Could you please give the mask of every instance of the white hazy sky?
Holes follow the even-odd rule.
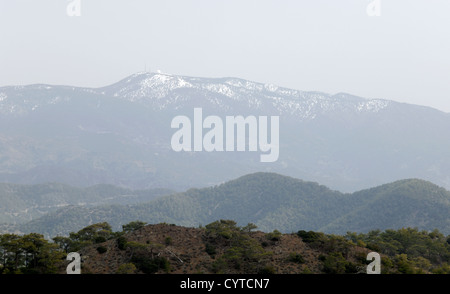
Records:
[[[144,69],[182,75],[208,77],[236,77],[303,90],[323,91],[331,94],[345,92],[368,98],[381,98],[430,106],[450,113],[450,0],[379,0],[381,16],[369,16],[365,10],[373,0],[161,0],[80,0],[80,16],[67,16],[66,7],[74,0],[0,0],[0,86],[40,83],[96,87],[108,85]]]

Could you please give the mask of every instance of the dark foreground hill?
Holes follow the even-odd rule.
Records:
[[[113,231],[108,223],[93,224],[78,231],[70,233],[69,237],[55,237],[52,243],[41,235],[32,233],[22,236],[11,234],[0,235],[0,248],[3,255],[0,261],[0,273],[35,274],[66,273],[69,262],[65,257],[70,253],[79,253],[81,257],[80,265],[82,274],[235,274],[350,274],[367,273],[368,264],[375,260],[367,256],[372,251],[378,254],[380,264],[376,267],[382,274],[395,273],[415,274],[420,273],[450,273],[450,236],[445,236],[437,230],[429,232],[408,228],[398,230],[372,231],[366,234],[349,233],[341,236],[301,230],[294,233],[283,234],[276,230],[267,233],[255,230],[256,226],[252,223],[239,228],[233,220],[219,220],[198,228],[189,228],[164,223],[150,225],[137,221],[124,225],[121,231]]]
[[[150,223],[166,222],[189,227],[205,225],[218,219],[233,219],[240,225],[255,223],[261,231],[269,232],[276,229],[287,234],[300,229],[339,234],[344,234],[348,231],[365,232],[372,230],[398,229],[404,227],[416,227],[421,230],[431,231],[437,229],[446,234],[450,234],[450,192],[429,182],[416,179],[408,179],[349,194],[331,190],[319,184],[271,173],[256,173],[241,177],[217,186],[200,189],[191,189],[185,192],[162,197],[145,203],[126,205],[108,205],[91,207],[81,206],[68,206],[15,228],[21,232],[38,232],[48,236],[63,235],[94,223],[107,222],[117,231],[122,225],[138,219]]]
[[[220,220],[207,225],[203,228],[189,228],[166,224],[149,225],[118,238],[106,242],[85,247],[80,252],[84,258],[83,267],[84,273],[102,274],[119,273],[170,273],[177,274],[214,273],[237,274],[278,273],[282,274],[305,273],[322,273],[335,270],[334,265],[326,269],[321,261],[321,255],[346,248],[344,256],[339,254],[338,262],[342,262],[342,266],[348,265],[347,273],[365,273],[365,259],[369,250],[350,244],[342,238],[336,237],[333,241],[323,234],[312,234],[314,239],[305,241],[297,234],[282,234],[278,232],[266,233],[259,231],[253,232],[248,228],[237,227],[235,222],[230,220]],[[338,243],[342,246],[331,248]],[[346,273],[345,269],[339,273]]]

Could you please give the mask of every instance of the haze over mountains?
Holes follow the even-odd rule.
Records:
[[[112,85],[100,88],[87,88],[47,85],[9,86],[0,88],[0,182],[31,184],[57,182],[79,187],[86,187],[98,184],[111,184],[129,189],[166,188],[181,191],[194,187],[205,187],[225,182],[253,172],[275,172],[310,181],[314,181],[343,192],[351,192],[406,178],[420,178],[450,189],[450,115],[431,108],[379,99],[370,100],[342,93],[334,95],[324,93],[295,90],[234,78],[206,78],[188,77],[159,73],[137,73]],[[194,107],[202,107],[204,115],[255,115],[280,116],[280,153],[278,161],[271,163],[260,163],[258,152],[173,152],[169,142],[175,130],[170,127],[171,121],[177,114],[192,117]]]
[[[269,232],[276,230],[287,233],[303,230],[321,231],[327,233],[344,234],[349,231],[366,233],[372,230],[399,229],[405,227],[415,227],[421,230],[431,231],[437,229],[446,234],[450,234],[450,192],[429,182],[416,179],[407,179],[352,193],[343,193],[332,190],[322,185],[272,173],[253,173],[216,186],[199,189],[190,189],[185,192],[157,197],[157,191],[132,192],[117,188],[109,187],[109,195],[115,195],[115,202],[99,205],[92,202],[81,205],[66,205],[57,209],[50,209],[47,213],[28,221],[22,221],[13,226],[4,226],[3,229],[24,233],[37,232],[46,236],[67,235],[95,223],[108,222],[115,231],[122,231],[122,225],[138,220],[150,223],[167,223],[190,227],[203,226],[220,219],[232,219],[242,226],[252,223],[256,224],[259,230]],[[146,195],[151,201],[132,202],[122,195],[125,191],[130,195]],[[62,188],[54,185],[43,188],[45,195],[57,195],[57,191]],[[74,195],[73,188],[65,187],[65,193]],[[102,191],[97,189],[88,189],[92,191]],[[21,203],[27,203],[23,197]],[[28,203],[34,203],[29,198]]]
[[[91,206],[113,204],[127,205],[128,204],[136,204],[149,201],[161,196],[170,194],[175,192],[167,189],[133,190],[107,185],[98,185],[86,188],[81,188],[55,183],[30,185],[12,184],[0,183],[0,223],[15,224],[21,224],[35,219],[57,210],[63,207],[78,205],[79,206]]]

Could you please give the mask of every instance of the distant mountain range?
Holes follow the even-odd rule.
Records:
[[[133,190],[117,187],[110,185],[98,185],[86,188],[78,188],[62,184],[55,183],[31,185],[9,184],[0,183],[0,223],[17,224],[21,224],[35,219],[66,206],[74,205],[85,206],[89,207],[94,206],[112,204],[119,204],[123,205],[147,202],[161,196],[174,193],[174,191],[166,189]]]
[[[98,205],[69,205],[53,210],[38,218],[13,226],[3,226],[4,230],[23,232],[37,232],[49,236],[63,235],[73,232],[94,223],[107,222],[116,230],[121,230],[123,224],[138,220],[150,223],[167,223],[191,227],[203,226],[216,220],[223,219],[235,220],[239,225],[244,226],[250,223],[256,224],[260,230],[268,232],[278,230],[288,233],[303,230],[321,231],[327,233],[344,234],[349,231],[354,232],[367,232],[371,230],[399,229],[405,227],[415,227],[421,230],[430,230],[438,229],[445,234],[450,234],[450,192],[427,181],[416,179],[407,179],[352,193],[343,193],[332,190],[322,185],[272,173],[253,173],[219,185],[200,189],[190,189],[185,192],[157,197],[150,201],[138,203]],[[106,187],[111,195],[121,191]],[[153,193],[141,191],[141,195],[150,195]],[[96,189],[98,195],[108,193],[99,193],[100,189]]]
[[[24,184],[37,184],[56,182],[78,187],[87,187],[99,184],[109,184],[132,190],[140,189],[161,188],[183,191],[189,188],[211,186],[255,172],[273,172],[320,183],[343,192],[350,192],[406,178],[420,178],[450,189],[450,115],[431,108],[379,99],[366,99],[342,93],[334,95],[317,92],[306,92],[234,78],[203,78],[144,72],[132,75],[112,85],[99,88],[87,88],[39,84],[35,85],[0,87],[0,182]],[[202,107],[204,115],[231,116],[263,115],[280,117],[280,152],[278,161],[271,163],[261,163],[256,152],[174,152],[170,144],[172,135],[171,120],[178,115],[192,116],[194,107]]]

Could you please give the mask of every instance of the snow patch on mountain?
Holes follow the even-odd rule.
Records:
[[[210,105],[227,111],[235,109],[246,109],[250,111],[254,109],[262,110],[272,113],[292,115],[304,119],[314,119],[318,115],[335,112],[353,113],[374,112],[379,112],[388,107],[391,102],[386,100],[376,99],[366,99],[343,93],[334,95],[318,92],[308,92],[281,87],[277,85],[260,83],[237,78],[205,78],[181,76],[158,72],[158,73],[141,72],[132,75],[112,85],[100,88],[82,88],[61,86],[39,85],[8,87],[0,88],[0,113],[26,113],[40,108],[45,105],[54,105],[73,98],[71,93],[84,92],[108,97],[115,97],[131,102],[141,103],[146,107],[157,110],[172,109],[177,109],[190,103]],[[64,94],[59,90],[66,90]]]
[[[357,106],[357,110],[363,112],[361,111],[374,112],[378,112],[388,107],[390,103],[390,101],[379,99],[374,99],[359,103]]]
[[[161,99],[167,96],[172,91],[178,88],[187,88],[192,87],[192,85],[180,77],[160,73],[151,75],[144,73],[139,73],[131,76],[124,84],[124,86],[114,93],[113,96],[126,98],[131,101],[137,101],[146,98]]]

